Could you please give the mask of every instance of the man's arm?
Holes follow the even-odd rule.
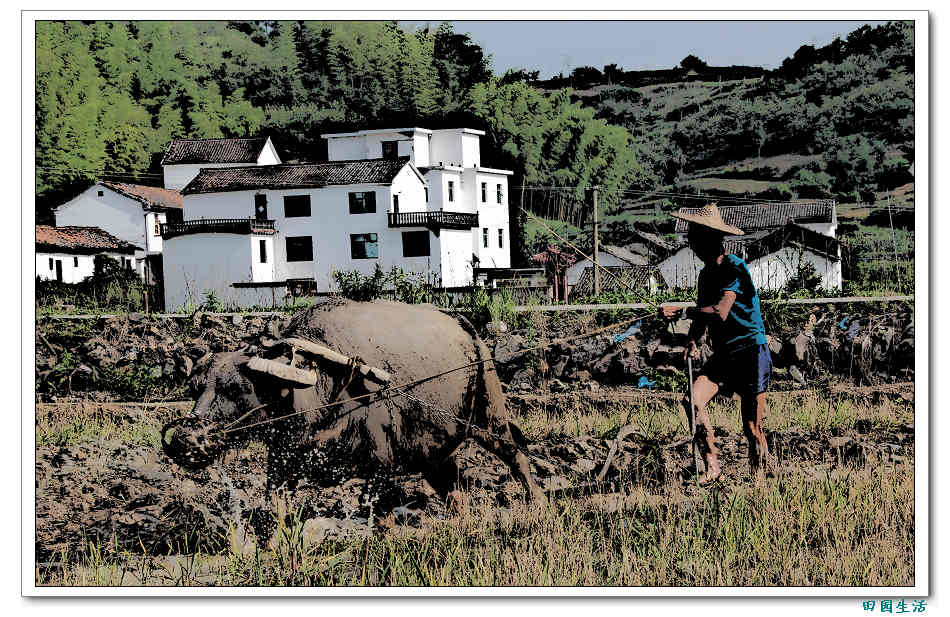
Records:
[[[721,322],[726,320],[737,296],[734,291],[725,291],[718,304],[702,307],[691,307],[686,310],[686,316],[692,320],[688,335],[688,340],[684,356],[691,355],[694,359],[699,357],[698,342],[705,332],[710,322],[718,317]]]

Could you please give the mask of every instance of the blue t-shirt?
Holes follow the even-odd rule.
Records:
[[[705,266],[699,273],[697,291],[697,306],[701,308],[717,304],[726,291],[736,292],[736,298],[725,321],[715,319],[709,321],[709,331],[714,351],[732,352],[757,344],[767,344],[765,329],[761,313],[758,295],[745,262],[734,254],[727,254],[720,265]]]

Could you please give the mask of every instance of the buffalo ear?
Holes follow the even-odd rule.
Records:
[[[293,384],[297,387],[310,387],[316,385],[316,375],[314,372],[290,366],[277,361],[256,357],[251,357],[247,364],[248,369],[254,372],[265,374]]]

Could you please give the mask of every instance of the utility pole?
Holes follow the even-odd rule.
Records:
[[[601,291],[599,265],[598,261],[599,243],[598,205],[598,192],[599,186],[593,186],[593,256],[594,278],[594,295],[599,296]]]

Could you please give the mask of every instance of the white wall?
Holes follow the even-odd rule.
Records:
[[[841,261],[829,259],[819,254],[793,247],[787,247],[777,252],[747,263],[753,282],[759,290],[775,290],[784,287],[789,279],[797,273],[800,260],[813,264],[817,272],[822,278],[821,286],[825,289],[840,289],[842,284]],[[692,288],[696,286],[699,272],[704,265],[687,246],[668,258],[659,264],[660,271],[667,285],[671,287]]]
[[[75,198],[56,208],[55,213],[55,226],[95,226],[122,240],[144,249],[146,248],[146,213],[141,202],[119,194],[100,184],[95,184]],[[136,255],[143,256],[145,251],[139,251]],[[100,191],[104,194],[98,197]]]
[[[471,232],[466,230],[442,229],[440,233],[440,254],[442,263],[441,278],[441,284],[445,287],[451,287],[468,286],[473,284],[472,254],[471,245]]]
[[[248,306],[256,304],[271,305],[271,294],[269,289],[264,293],[258,290],[235,289],[231,283],[271,280],[273,276],[267,276],[273,263],[270,254],[267,265],[253,264],[259,260],[258,241],[267,237],[257,235],[209,233],[174,237],[166,240],[166,250],[163,254],[164,268],[166,309],[174,311],[188,304],[198,305],[205,301],[207,292],[214,291],[217,298],[227,305]]]
[[[429,166],[429,154],[428,133],[415,132],[411,138],[399,131],[342,137],[328,138],[328,161],[377,159],[382,158],[382,141],[397,141],[397,154],[401,157],[406,156],[410,157],[410,162],[417,166]]]
[[[466,169],[466,198],[473,206],[473,211],[477,211],[479,216],[479,227],[473,230],[473,251],[479,258],[481,267],[509,268],[511,264],[511,243],[508,202],[508,184],[506,175],[490,173]],[[489,248],[484,248],[483,233],[484,228],[489,228]],[[481,182],[486,182],[486,202],[481,201]],[[502,184],[502,204],[497,203],[497,184]],[[503,230],[504,242],[500,248],[498,242],[498,229]]]
[[[36,266],[35,275],[44,280],[56,280],[55,264],[58,259],[62,265],[63,283],[77,283],[90,276],[94,273],[94,255],[76,255],[68,253],[58,253],[36,252]],[[113,254],[105,253],[110,257],[119,261],[123,259],[132,260],[132,255]]]
[[[257,165],[273,165],[282,163],[279,156],[270,138],[267,139],[257,160]]]
[[[429,152],[430,164],[434,166],[447,165],[445,166],[474,167],[475,163],[466,165],[463,151],[461,135],[459,132],[447,130],[445,131],[434,131],[430,138],[430,148]]]
[[[467,183],[463,183],[463,174],[461,170],[452,170],[432,169],[424,176],[429,186],[429,201],[427,210],[441,210],[456,212],[464,212],[475,213],[471,200],[466,198],[466,192],[469,188]],[[448,181],[454,182],[453,201],[448,201]]]
[[[801,262],[810,263],[815,267],[816,273],[821,276],[821,287],[828,290],[841,288],[842,283],[841,260],[834,261],[816,253],[791,247],[787,247],[779,251],[754,261],[748,265],[752,279],[758,289],[778,289],[785,286],[789,279],[797,274]]]

